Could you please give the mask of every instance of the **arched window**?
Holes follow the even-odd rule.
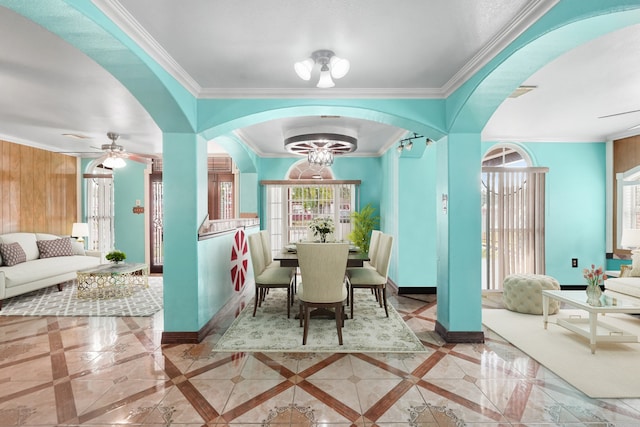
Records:
[[[309,233],[309,222],[316,217],[328,217],[334,219],[335,231],[331,237],[336,240],[347,240],[351,229],[351,212],[358,209],[359,197],[358,198],[359,181],[343,181],[333,179],[333,173],[330,167],[310,165],[306,159],[302,159],[291,167],[284,180],[274,181],[263,181],[266,198],[266,211],[265,228],[270,231],[272,251],[280,251],[285,244],[313,238]]]
[[[87,221],[89,226],[90,234],[88,238],[88,248],[106,253],[114,248],[114,240],[115,236],[114,227],[114,196],[113,175],[112,170],[103,166],[98,159],[89,165],[85,174],[86,207]]]
[[[545,175],[547,168],[532,167],[530,158],[526,152],[516,145],[501,144],[492,147],[485,155],[482,162],[482,250],[484,261],[483,288],[499,290],[505,277],[510,274],[519,273],[545,274],[544,227]]]

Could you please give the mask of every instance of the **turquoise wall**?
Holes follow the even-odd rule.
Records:
[[[400,156],[398,166],[398,185],[396,189],[398,200],[397,238],[394,245],[397,250],[396,270],[394,276],[394,282],[402,287],[435,287],[437,283],[436,211],[439,204],[436,194],[436,146],[432,145],[418,158]],[[398,154],[392,149],[391,154]]]
[[[591,265],[606,266],[605,253],[606,249],[605,232],[606,228],[605,215],[605,175],[605,143],[534,143],[519,144],[531,155],[534,166],[548,167],[549,171],[546,178],[546,234],[546,273],[554,277],[563,285],[583,285],[582,269]],[[579,268],[571,268],[571,258],[578,258]],[[494,144],[483,143],[483,154]]]
[[[138,199],[143,207],[144,205],[145,173],[146,165],[132,161],[127,161],[125,168],[114,169],[114,194],[115,248],[124,251],[127,256],[126,262],[137,263],[145,263],[145,214],[134,214],[132,210]]]

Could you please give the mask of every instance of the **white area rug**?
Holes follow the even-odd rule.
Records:
[[[561,310],[559,314],[550,316],[547,331],[543,326],[542,316],[517,313],[502,309],[483,309],[483,324],[514,345],[566,381],[592,398],[640,398],[640,343],[598,343],[596,353],[592,355],[588,340],[560,326],[555,323],[558,316],[580,315],[587,316],[586,312],[578,310]],[[606,314],[602,320],[634,334],[640,334],[640,319],[625,314]]]
[[[68,282],[63,285],[63,290],[59,292],[57,286],[53,286],[3,300],[0,315],[7,316],[108,316],[121,317],[125,316],[138,317],[150,316],[162,309],[163,305],[163,292],[162,277],[149,277],[149,288],[138,287],[130,297],[101,300],[95,299],[77,299],[75,282]]]
[[[389,319],[385,315],[384,308],[380,308],[373,295],[366,289],[357,291],[354,296],[356,300],[354,319],[346,319],[343,330],[343,345],[339,347],[335,320],[324,318],[311,318],[309,325],[309,332],[306,346],[302,345],[303,328],[299,326],[299,320],[294,318],[298,311],[297,300],[292,307],[291,318],[286,317],[286,291],[281,289],[272,289],[253,318],[253,301],[244,309],[214,347],[214,351],[234,352],[238,351],[249,352],[382,352],[392,353],[425,352],[426,348],[406,324],[394,308],[389,305]]]

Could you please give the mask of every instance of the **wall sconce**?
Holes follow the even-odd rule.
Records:
[[[413,147],[413,140],[425,137],[414,132],[412,137],[405,138],[400,141],[400,145],[397,148],[398,153],[403,153],[401,152],[405,150],[410,151]],[[434,141],[427,137],[425,141],[426,145],[428,146],[432,144],[433,142]]]

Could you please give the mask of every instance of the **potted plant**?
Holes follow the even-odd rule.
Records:
[[[351,213],[352,225],[352,229],[348,236],[348,237],[355,245],[359,247],[362,253],[368,253],[371,233],[375,228],[378,225],[380,217],[374,214],[376,210],[369,203],[359,211],[355,211]]]
[[[106,254],[105,258],[109,261],[116,264],[121,262],[125,260],[126,259],[126,255],[123,251],[117,250],[113,250]]]

